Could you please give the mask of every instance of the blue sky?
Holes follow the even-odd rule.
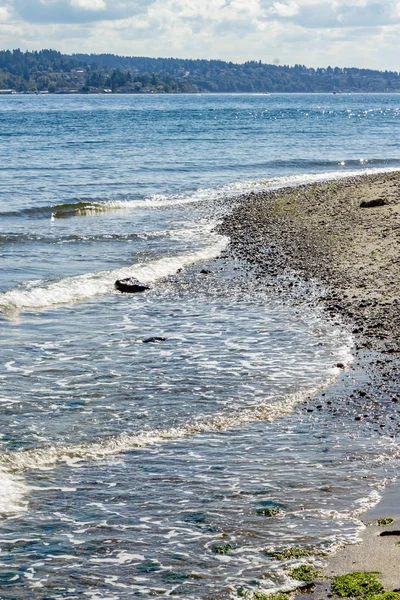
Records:
[[[28,49],[53,48],[67,53],[80,52],[110,52],[129,55],[200,58],[217,58],[239,62],[254,59],[269,63],[292,64],[298,63],[310,66],[350,66],[394,70],[400,70],[400,0],[342,0],[326,1],[304,0],[0,0],[0,47]]]

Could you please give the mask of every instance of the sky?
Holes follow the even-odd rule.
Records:
[[[235,62],[254,60],[278,64],[302,64],[313,67],[350,66],[384,70],[400,71],[400,0],[117,0],[0,0],[0,48],[29,50],[51,48],[70,54],[76,52],[100,53],[109,52],[117,54],[136,56],[220,59]]]

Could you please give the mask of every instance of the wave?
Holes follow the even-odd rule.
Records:
[[[0,244],[15,244],[34,243],[58,245],[86,242],[93,243],[108,243],[113,242],[143,240],[155,239],[165,237],[176,238],[184,238],[198,231],[195,229],[183,229],[162,230],[131,233],[118,233],[90,234],[86,233],[78,234],[61,235],[53,236],[46,236],[42,234],[28,233],[7,233],[0,236]]]
[[[248,408],[242,411],[232,412],[228,414],[220,414],[208,420],[193,422],[168,429],[160,429],[127,433],[86,444],[66,446],[55,446],[15,451],[2,455],[0,459],[0,468],[6,469],[11,472],[19,472],[30,469],[54,466],[58,463],[73,464],[80,461],[99,460],[107,459],[108,457],[162,443],[205,433],[214,433],[231,429],[255,422],[275,420],[293,412],[294,408],[308,397],[313,395],[324,386],[320,386],[292,394],[272,404]],[[325,385],[330,385],[333,381],[332,377]]]
[[[96,296],[103,295],[114,291],[115,280],[130,277],[134,277],[147,284],[151,284],[158,280],[175,274],[177,270],[193,263],[212,259],[219,255],[227,246],[227,238],[220,236],[215,236],[218,241],[214,244],[195,252],[166,257],[146,263],[140,263],[114,270],[91,273],[61,279],[57,281],[44,283],[43,281],[27,284],[23,287],[10,290],[0,295],[0,310],[7,314],[12,314],[25,310],[43,310],[57,306],[86,301]]]
[[[372,167],[373,164],[383,164],[381,159],[353,159],[344,161],[317,161],[299,160],[295,162],[303,168],[328,167],[333,169],[319,173],[308,173],[234,182],[212,188],[202,188],[177,194],[155,194],[147,198],[116,200],[87,200],[40,207],[31,207],[18,211],[0,212],[0,217],[22,217],[56,219],[63,219],[82,216],[93,216],[115,211],[144,209],[149,210],[168,208],[232,198],[250,191],[261,191],[283,187],[341,179],[368,174],[375,174],[396,171],[400,170],[400,166],[381,167]],[[293,161],[273,161],[274,166],[279,165],[283,168],[293,166]],[[400,165],[400,161],[392,160],[388,162]],[[263,165],[266,169],[270,163]]]
[[[199,201],[199,197],[194,194],[193,196],[181,195],[166,195],[156,194],[150,197],[142,199],[112,200],[108,201],[98,200],[82,201],[38,207],[32,207],[16,211],[1,212],[0,216],[5,217],[18,217],[20,216],[33,218],[62,219],[81,216],[93,216],[112,211],[121,210],[164,208],[194,203]]]
[[[269,178],[244,182],[239,182],[231,185],[232,189],[237,191],[242,194],[252,191],[276,190],[285,187],[296,187],[302,185],[325,182],[333,180],[338,180],[365,175],[372,175],[376,174],[398,172],[400,168],[386,167],[388,168],[365,168],[353,170],[335,170],[322,173],[306,173],[295,175],[282,176],[274,178]],[[345,167],[347,163],[343,162],[342,166]],[[337,161],[335,164],[338,165]]]

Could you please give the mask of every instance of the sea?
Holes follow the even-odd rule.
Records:
[[[352,418],[338,420],[299,409],[314,392],[330,385],[353,360],[354,340],[340,319],[329,320],[312,299],[312,285],[306,302],[283,299],[247,265],[229,255],[229,241],[217,227],[247,193],[400,168],[400,96],[387,94],[247,94],[150,95],[16,95],[0,97],[0,598],[5,599],[71,599],[111,600],[159,597],[212,600],[250,597],[254,591],[271,592],[294,587],[288,570],[306,559],[278,560],[274,553],[296,546],[318,555],[307,559],[319,563],[320,555],[357,540],[362,526],[360,514],[379,500],[382,485],[393,478],[398,468],[397,444],[380,432],[356,429]],[[122,294],[115,289],[115,280],[133,276],[151,288],[142,294]]]

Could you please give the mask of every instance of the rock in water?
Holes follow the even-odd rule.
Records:
[[[140,282],[136,278],[130,277],[132,278],[128,278],[116,281],[115,284],[116,289],[122,292],[127,293],[138,293],[143,292],[150,289],[150,287]]]
[[[167,338],[156,336],[152,337],[150,337],[142,340],[144,344],[145,343],[159,343],[165,341],[166,341]]]

